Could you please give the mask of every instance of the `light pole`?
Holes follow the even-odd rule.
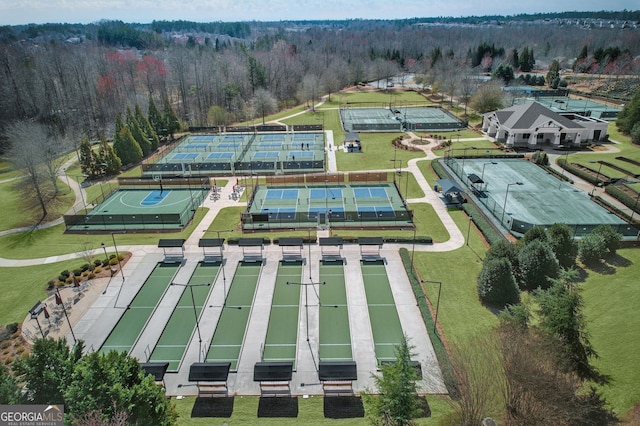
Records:
[[[210,283],[194,284],[185,284],[171,283],[172,286],[186,287],[190,290],[195,321],[199,342],[199,349],[198,353],[199,355],[198,362],[202,361],[201,360],[202,348],[202,339],[199,327],[199,318],[196,307],[195,303],[195,299],[193,291],[193,287],[199,287],[210,286]]]
[[[523,183],[521,182],[513,182],[515,183],[511,183],[507,184],[504,203],[503,208],[503,210],[500,222],[502,223],[503,221],[506,209],[507,199],[509,191],[510,186],[515,185],[523,185]]]
[[[600,173],[603,164],[602,162],[598,162],[599,164],[599,166],[595,183],[594,182],[594,186],[590,194],[592,197],[594,193],[597,186],[598,186]],[[596,163],[596,161],[589,161],[592,163]]]
[[[320,283],[308,282],[310,283],[295,282],[291,282],[287,281],[285,285],[294,285],[303,286],[305,290],[305,301],[306,323],[306,341],[308,342],[310,341],[309,334],[309,312],[308,295],[308,291],[307,287],[312,286],[315,293],[315,285],[322,285],[327,284],[324,282]],[[319,295],[318,298],[319,301]]]
[[[491,162],[487,162],[483,164],[483,166],[481,176],[481,180],[485,179],[484,178],[484,173],[486,165],[493,164],[491,165],[495,165],[499,163],[493,161]]]
[[[473,222],[473,217],[470,215],[469,217],[468,230],[467,234],[466,245],[469,246],[470,231],[472,220]]]
[[[434,323],[434,330],[433,328],[434,334],[436,331],[438,318],[439,308],[439,304],[440,300],[442,283],[441,281],[424,280],[421,282],[426,283],[432,283],[437,284],[439,285],[438,292],[438,296],[437,300],[435,316]]]
[[[465,147],[463,150],[463,158],[461,172],[461,177],[466,184],[466,180],[464,176],[464,167],[466,156],[466,152],[468,149],[472,149],[473,150],[478,149],[474,146],[470,147]]]
[[[116,243],[114,233],[112,232],[111,234],[116,254],[116,257],[118,261],[118,264],[122,278],[122,285],[121,285],[114,303],[114,307],[116,307],[120,294],[121,291],[125,281],[125,277],[122,268]]]
[[[101,246],[104,252],[105,257],[105,261],[110,271],[110,277],[108,282],[107,285],[102,293],[103,295],[107,293],[106,292],[109,286],[113,276],[113,273],[111,273],[111,269],[110,265],[109,260],[104,242],[101,242]]]
[[[40,301],[38,301],[29,311],[31,318],[31,319],[35,319],[42,337],[44,340],[45,336],[44,331],[43,331],[38,319],[39,314],[47,307]]]
[[[66,307],[65,307],[60,294],[59,289],[60,288],[56,287],[56,302],[60,305],[62,305],[63,311],[69,326],[74,342],[74,346],[77,342],[76,338],[70,321],[67,312]]]
[[[568,150],[565,155],[565,158],[564,167],[562,167],[561,179],[559,185],[558,189],[560,189],[563,181],[564,181],[564,173],[568,163],[568,156],[570,153]]]

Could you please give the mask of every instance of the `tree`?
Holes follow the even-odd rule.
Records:
[[[80,166],[82,173],[85,175],[93,177],[96,173],[95,168],[97,161],[91,145],[88,138],[85,137],[81,140],[79,148]]]
[[[66,404],[65,397],[65,390],[72,377],[74,366],[82,356],[84,345],[80,340],[71,352],[64,339],[36,339],[30,353],[27,357],[17,359],[13,367],[20,381],[24,382],[26,392],[22,395],[23,402],[31,404]]]
[[[123,165],[135,164],[143,158],[143,154],[141,149],[137,142],[133,137],[128,127],[124,126],[115,136],[113,148],[116,154],[120,159]]]
[[[471,99],[471,105],[478,113],[483,114],[487,112],[498,110],[503,107],[503,93],[499,85],[490,83],[482,86]]]
[[[608,252],[604,236],[592,233],[583,236],[578,243],[578,259],[587,266],[593,266],[603,259]]]
[[[412,424],[412,420],[420,414],[420,402],[417,392],[418,388],[416,382],[420,379],[415,368],[411,362],[413,347],[408,344],[407,337],[403,336],[402,340],[396,348],[396,359],[394,363],[381,366],[381,375],[373,375],[378,394],[375,396],[368,393],[363,394],[363,400],[372,424],[384,426],[399,426]]]
[[[630,135],[632,143],[637,144],[635,145],[640,145],[640,121],[639,121],[634,124],[630,133]]]
[[[501,79],[505,84],[509,84],[514,78],[514,73],[512,65],[499,64],[492,74],[492,78]]]
[[[550,87],[557,88],[557,84],[559,83],[560,77],[560,65],[559,61],[554,59],[551,63],[549,67],[548,71],[546,75],[546,84]],[[554,86],[555,83],[555,87]]]
[[[609,255],[615,255],[620,246],[622,235],[614,230],[610,225],[598,225],[592,232],[593,234],[601,236],[603,238],[605,246]]]
[[[99,163],[101,167],[101,174],[108,176],[110,176],[118,174],[122,166],[122,163],[120,159],[116,154],[112,146],[107,141],[106,137],[101,136],[97,155]]]
[[[540,226],[534,226],[533,228],[529,229],[519,241],[520,246],[524,246],[534,241],[539,240],[543,242],[547,242],[547,235],[544,227]]]
[[[631,100],[627,103],[625,105],[618,115],[616,122],[618,129],[625,134],[630,134],[636,123],[640,122],[640,88],[634,94]]]
[[[135,116],[129,107],[127,107],[126,114],[126,124],[131,134],[141,149],[144,158],[151,152],[151,143],[137,120]]]
[[[109,420],[126,412],[128,424],[170,425],[174,424],[177,417],[174,406],[165,396],[162,387],[155,383],[152,376],[145,374],[137,360],[124,353],[119,353],[112,351],[106,354],[95,352],[83,357],[77,364],[65,393],[69,414],[71,418],[79,419],[93,412],[101,412],[103,420]]]
[[[578,245],[573,236],[573,232],[569,226],[565,224],[555,224],[547,229],[547,241],[559,263],[560,267],[565,268],[569,268],[575,265],[577,253],[578,253]]]
[[[513,273],[511,264],[507,258],[504,257],[500,258],[493,258],[484,262],[483,267],[478,277],[477,289],[478,295],[481,301],[486,304],[503,308],[509,304],[519,303],[520,299],[520,295],[516,281]]]
[[[519,285],[521,290],[534,290],[538,288],[547,289],[550,284],[549,278],[557,278],[559,274],[560,270],[558,262],[553,252],[547,243],[539,240],[534,240],[520,249],[518,253],[519,267]]]
[[[7,405],[16,404],[19,400],[19,389],[14,379],[11,375],[8,370],[4,365],[0,364],[0,404]]]
[[[603,378],[591,364],[590,360],[598,357],[595,350],[590,343],[589,336],[586,330],[586,322],[582,313],[583,301],[577,289],[559,280],[554,280],[552,286],[546,290],[540,290],[535,293],[535,297],[539,306],[540,324],[541,329],[553,336],[557,337],[562,345],[564,356],[562,357],[565,361],[569,371],[573,371],[582,379],[594,380],[602,382]]]
[[[168,132],[167,125],[168,125],[165,121],[163,116],[158,109],[151,95],[149,95],[148,118],[150,124],[154,131],[156,135],[161,135],[166,137],[169,133]]]
[[[277,102],[274,96],[270,92],[265,89],[257,89],[254,95],[251,100],[251,102],[254,112],[262,117],[262,123],[265,124],[265,119],[266,115],[273,113],[277,107]]]
[[[31,122],[16,122],[8,127],[4,134],[11,144],[8,154],[8,158],[16,167],[25,173],[28,184],[25,191],[31,199],[34,195],[42,211],[42,220],[47,216],[47,206],[49,199],[45,182],[49,180],[50,170],[53,166],[51,163],[47,164],[50,159],[47,153],[51,151],[50,142],[45,127],[39,124]],[[57,193],[57,177],[52,181],[55,186],[54,193]]]
[[[134,113],[136,121],[137,121],[150,145],[150,152],[154,152],[158,148],[159,142],[158,136],[151,125],[148,119],[144,114],[139,104],[136,104],[134,108]]]
[[[177,116],[172,107],[170,103],[169,98],[165,96],[163,99],[163,123],[166,125],[167,133],[173,136],[176,132],[180,130],[181,126]]]

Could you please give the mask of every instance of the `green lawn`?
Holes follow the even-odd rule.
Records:
[[[393,139],[404,135],[404,133],[370,133],[370,134],[360,134],[363,150],[361,153],[346,153],[342,151],[336,151],[336,157],[338,170],[345,171],[392,169],[402,167],[406,167],[408,159],[424,157],[423,151],[408,151],[400,149],[395,150],[391,144]],[[393,159],[395,155],[396,162],[394,167]]]
[[[640,329],[640,317],[637,312],[640,307],[640,289],[637,266],[640,262],[640,249],[625,249],[617,251],[619,255],[615,260],[615,272],[608,271],[604,273],[589,270],[587,280],[581,285],[584,302],[584,311],[592,344],[600,358],[593,363],[603,374],[611,376],[611,384],[602,389],[604,396],[616,412],[620,415],[631,409],[640,399],[640,371],[638,360],[640,352],[640,339],[637,334]]]
[[[75,252],[84,251],[85,243],[94,248],[99,248],[102,241],[107,245],[112,245],[110,236],[102,234],[64,234],[64,224],[54,226],[54,227],[0,237],[0,257],[15,259],[25,259],[45,257]],[[198,222],[202,220],[208,209],[204,208],[199,208],[194,219],[183,232],[155,233],[139,233],[115,234],[116,244],[121,245],[157,245],[159,239],[163,238],[188,238]]]
[[[364,418],[340,419],[324,418],[323,410],[324,398],[317,396],[312,396],[308,398],[298,397],[298,415],[294,418],[277,417],[271,418],[257,417],[259,397],[241,397],[235,396],[233,403],[233,411],[230,418],[216,418],[213,424],[246,425],[258,424],[263,425],[293,426],[302,425],[314,426],[319,425],[338,425],[363,426],[371,424]],[[191,413],[196,399],[192,397],[187,397],[180,400],[173,399],[179,416],[177,423],[181,425],[212,425],[212,417],[192,418]],[[421,418],[416,420],[417,426],[427,426],[438,425],[443,417],[450,413],[451,409],[444,397],[429,395],[427,400],[432,413],[430,418]]]
[[[443,156],[448,155],[447,151],[451,149],[454,156],[462,155],[466,152],[466,156],[473,156],[477,155],[479,156],[486,155],[485,150],[491,149],[495,149],[496,145],[488,139],[482,140],[474,140],[460,139],[458,142],[457,138],[452,138],[452,145],[438,150],[433,150],[434,153],[439,156]],[[466,147],[467,151],[463,151]]]

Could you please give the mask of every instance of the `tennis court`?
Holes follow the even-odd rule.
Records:
[[[581,115],[587,117],[592,117],[607,120],[615,120],[620,112],[620,109],[612,106],[587,99],[572,98],[567,96],[535,96],[537,92],[534,92],[534,97],[516,98],[514,104],[520,104],[535,101],[557,113],[567,113]]]
[[[150,180],[145,188],[120,188],[107,196],[105,200],[83,215],[66,215],[64,219],[67,226],[67,231],[126,230],[175,229],[181,229],[189,223],[193,217],[195,212],[209,192],[209,187],[203,188],[198,186],[188,187],[171,187],[161,182],[154,182]]]
[[[150,362],[169,362],[168,371],[177,372],[179,369],[189,343],[198,331],[196,327],[196,321],[200,316],[211,291],[215,280],[220,268],[220,264],[200,262],[186,285],[182,286],[184,290],[167,323],[149,359]]]
[[[248,263],[240,262],[237,267],[213,336],[206,355],[206,362],[231,362],[231,370],[236,371],[247,327],[262,266],[262,262]]]
[[[403,332],[383,260],[362,262],[361,266],[373,338],[378,366],[384,361],[392,361],[396,359],[395,348],[402,342]]]
[[[319,347],[320,361],[349,361],[353,359],[352,351],[347,300],[345,284],[344,265],[342,261],[328,262],[323,260],[320,264],[320,278],[319,295],[320,299],[319,324]]]
[[[467,123],[460,120],[454,115],[441,108],[429,107],[359,108],[349,108],[340,108],[340,113],[343,129],[347,132],[393,132],[416,131],[451,131],[465,128]]]
[[[468,158],[464,160],[451,158],[447,163],[452,171],[465,183],[469,184],[467,176],[474,173],[482,179],[486,187],[477,197],[481,207],[494,216],[496,221],[515,234],[523,234],[534,226],[548,227],[556,223],[564,223],[572,228],[576,236],[585,235],[599,225],[610,225],[624,236],[636,236],[638,232],[635,228],[592,201],[589,195],[558,179],[533,163],[519,159],[484,159]]]
[[[187,137],[155,163],[142,164],[143,175],[182,176],[192,175],[243,174],[260,173],[265,174],[312,172],[325,171],[324,133],[315,131],[302,133],[296,132],[223,134],[201,135],[191,135]]]
[[[298,333],[298,324],[300,305],[301,286],[305,285],[301,283],[302,275],[302,262],[279,262],[266,337],[262,355],[262,360],[266,362],[291,362],[295,365],[297,349]]]
[[[173,279],[179,268],[179,264],[172,264],[158,263],[131,302],[116,325],[100,348],[100,353],[107,353],[113,350],[120,352],[129,352],[135,344],[144,329],[149,321],[159,302],[162,298]]]
[[[243,225],[248,229],[292,227],[293,226],[315,226],[329,223],[334,227],[365,226],[394,226],[398,227],[412,225],[412,219],[395,185],[391,182],[372,184],[313,185],[281,186],[260,186],[256,190],[248,208],[247,214],[243,215]]]

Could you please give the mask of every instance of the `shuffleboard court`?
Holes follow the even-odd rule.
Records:
[[[200,262],[197,266],[188,283],[184,290],[151,355],[149,362],[169,362],[168,371],[178,371],[188,345],[196,331],[196,318],[200,317],[203,308],[213,287],[212,283],[214,282],[220,268],[220,264]]]
[[[339,261],[336,262],[320,262],[320,283],[319,294],[320,298],[319,329],[319,356],[321,361],[352,361],[352,355],[350,331],[343,262]]]
[[[301,292],[302,262],[285,263],[281,262],[278,267],[278,271],[275,286],[262,360],[266,362],[295,362],[296,359],[300,296]]]
[[[113,350],[120,352],[129,352],[146,326],[157,305],[172,281],[180,266],[175,264],[158,263],[129,305],[120,319],[105,341],[100,349],[100,353],[107,353]]]
[[[383,261],[366,262],[362,261],[361,265],[364,284],[375,349],[376,357],[379,365],[382,361],[392,361],[396,359],[395,352],[395,348],[401,343],[403,336],[403,332],[386,271],[385,266]]]
[[[228,292],[227,297],[210,344],[206,357],[206,362],[231,362],[231,371],[237,371],[237,367],[256,290],[262,267],[262,263],[248,263],[240,262],[237,267]]]

